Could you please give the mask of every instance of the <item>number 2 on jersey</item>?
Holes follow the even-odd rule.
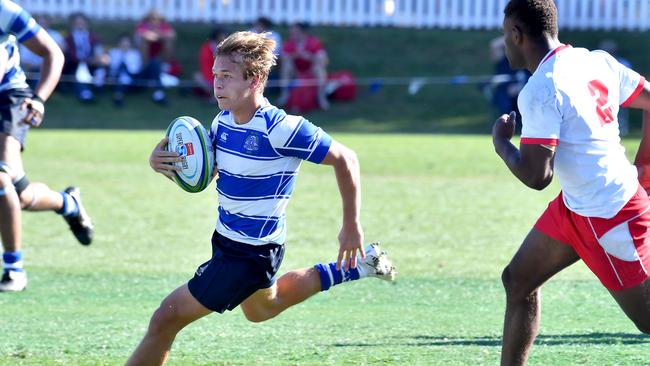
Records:
[[[614,117],[612,107],[608,100],[608,89],[601,81],[597,80],[593,80],[588,83],[588,88],[596,103],[596,112],[600,120],[601,126],[610,123],[614,121]]]

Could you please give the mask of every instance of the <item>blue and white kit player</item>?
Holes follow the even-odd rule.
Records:
[[[215,150],[218,175],[217,188],[219,202],[216,229],[212,237],[212,258],[198,267],[193,278],[167,296],[152,317],[146,335],[126,365],[159,365],[165,362],[176,334],[188,324],[213,312],[223,313],[239,306],[249,321],[260,322],[275,317],[286,309],[336,285],[368,277],[393,280],[396,272],[387,256],[376,243],[363,248],[363,231],[359,220],[360,202],[360,175],[358,159],[353,151],[332,139],[328,134],[302,117],[289,115],[270,104],[262,94],[271,67],[275,62],[274,41],[260,34],[249,32],[237,32],[225,39],[217,48],[214,66],[214,94],[222,111],[213,122],[210,133]],[[337,262],[318,264],[313,267],[290,271],[275,280],[285,251],[286,225],[286,211],[302,160],[332,166],[342,199],[343,222],[339,237],[339,254]],[[169,163],[180,161],[177,153],[165,151],[167,139],[163,139],[150,155],[150,165],[155,171],[170,177],[177,168]]]
[[[252,119],[243,126],[237,123],[233,114],[226,110],[222,111],[213,122],[210,131],[211,139],[216,152],[216,163],[218,170],[217,190],[219,198],[218,216],[215,233],[217,242],[228,241],[247,251],[264,247],[264,253],[269,249],[278,257],[275,272],[281,261],[286,237],[286,209],[303,160],[318,164],[323,162],[334,141],[329,135],[302,117],[287,114],[264,99],[264,104],[258,109]],[[385,254],[380,251],[378,244],[370,244],[366,249],[366,259],[361,259],[357,267],[347,270],[337,269],[336,262],[316,265],[321,283],[321,292],[345,281],[355,280],[368,275],[393,280],[394,272]],[[198,274],[189,283],[190,291],[199,299],[205,285]],[[199,269],[204,273],[210,264],[209,260]],[[247,291],[242,294],[242,300],[251,295]],[[272,285],[273,277],[268,276],[268,285]],[[381,264],[384,268],[370,268]],[[229,306],[236,306],[239,301],[235,301]]]
[[[0,0],[0,76],[0,148],[0,234],[4,251],[2,256],[3,270],[0,282],[0,292],[12,292],[24,290],[28,282],[23,266],[22,237],[22,223],[21,210],[34,211],[54,211],[62,215],[75,236],[82,244],[87,245],[92,241],[93,225],[82,205],[79,189],[71,186],[62,192],[53,191],[43,183],[30,182],[24,172],[21,154],[25,147],[25,141],[29,128],[40,126],[45,111],[44,104],[55,88],[60,76],[63,63],[63,55],[57,44],[35,21],[30,15],[18,5],[8,0]],[[20,56],[18,50],[18,41],[43,59],[39,82],[32,91],[26,82],[26,77],[20,65]]]

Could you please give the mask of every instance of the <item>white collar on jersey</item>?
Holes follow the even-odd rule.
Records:
[[[568,48],[571,48],[572,46],[568,44],[559,44],[561,45],[549,51],[542,59],[542,60],[537,67],[538,68],[534,71],[537,72],[542,65],[556,54],[561,51]]]

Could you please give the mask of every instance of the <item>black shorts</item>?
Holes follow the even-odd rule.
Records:
[[[198,267],[193,278],[188,283],[189,291],[202,305],[213,311],[222,313],[226,310],[232,310],[257,290],[271,287],[275,282],[275,277],[283,259],[284,251],[284,245],[279,244],[251,245],[234,241],[219,234],[215,231],[212,238],[212,258]]]
[[[25,111],[19,111],[19,107],[25,98],[31,98],[33,94],[31,90],[27,88],[23,89],[12,89],[0,92],[0,132],[7,134],[17,139],[23,148],[24,148],[26,136],[29,129],[30,125],[22,122]]]

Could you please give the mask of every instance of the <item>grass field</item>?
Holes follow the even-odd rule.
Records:
[[[248,323],[239,311],[206,317],[184,330],[176,340],[169,365],[491,365],[498,364],[504,297],[498,277],[530,226],[559,188],[555,183],[542,193],[526,189],[511,176],[493,152],[489,137],[477,135],[335,134],[337,139],[357,150],[362,163],[363,195],[362,219],[367,240],[381,240],[401,272],[395,285],[370,279],[338,287],[293,308],[273,320],[259,324]],[[41,180],[60,190],[72,182],[81,187],[86,204],[96,223],[96,240],[88,249],[77,244],[59,216],[48,213],[25,214],[24,248],[30,283],[25,293],[0,295],[4,334],[0,341],[0,365],[118,365],[124,362],[145,331],[149,316],[166,294],[192,276],[194,269],[210,255],[209,238],[214,225],[216,198],[213,189],[199,194],[188,194],[148,169],[147,156],[163,131],[48,131],[32,131],[24,160],[32,180]],[[649,337],[641,336],[583,264],[577,264],[554,279],[543,289],[543,314],[540,334],[529,365],[648,365]],[[288,248],[281,272],[334,259],[337,252],[336,238],[340,222],[340,201],[331,168],[305,164],[288,211]],[[625,141],[632,150],[637,141]]]
[[[332,110],[307,115],[357,151],[362,163],[363,196],[362,220],[368,241],[380,240],[401,272],[395,285],[371,279],[338,287],[261,324],[248,323],[239,310],[223,315],[212,315],[190,326],[177,337],[169,365],[491,365],[498,364],[504,300],[499,275],[535,219],[559,190],[556,183],[542,193],[529,190],[515,180],[494,154],[486,132],[491,121],[489,106],[475,85],[429,85],[412,97],[403,86],[385,86],[375,94],[361,86],[357,102],[332,104]],[[58,93],[49,101],[44,129],[31,132],[24,157],[30,179],[61,189],[72,183],[81,187],[86,205],[96,224],[96,241],[88,249],[77,244],[60,217],[49,213],[24,215],[24,248],[30,281],[27,292],[0,296],[4,336],[0,341],[0,365],[122,365],[144,333],[150,315],[167,293],[190,278],[196,267],[210,256],[209,240],[216,217],[216,196],[213,188],[197,195],[188,194],[148,169],[147,156],[169,122],[182,113],[191,115],[208,124],[216,109],[183,91],[170,91],[170,107],[153,106],[145,93],[128,97],[126,109],[114,109],[106,92],[94,105],[82,106],[69,95]],[[641,336],[583,264],[576,264],[544,286],[542,328],[529,363],[533,365],[649,365],[650,337]],[[488,42],[499,33],[385,28],[315,28],[330,52],[331,70],[348,69],[360,78],[471,75],[489,74]],[[281,272],[335,259],[340,221],[340,200],[331,168],[305,164],[288,211],[288,249]],[[648,33],[561,32],[564,42],[594,48],[603,37],[618,40],[621,52],[644,74],[650,74]],[[180,58],[190,79],[199,45],[210,26],[178,23]],[[100,23],[95,25],[107,45],[118,32],[131,30],[133,24]],[[633,127],[638,133],[639,115],[633,113]],[[637,141],[627,140],[632,152]],[[236,24],[232,30],[247,28]]]

